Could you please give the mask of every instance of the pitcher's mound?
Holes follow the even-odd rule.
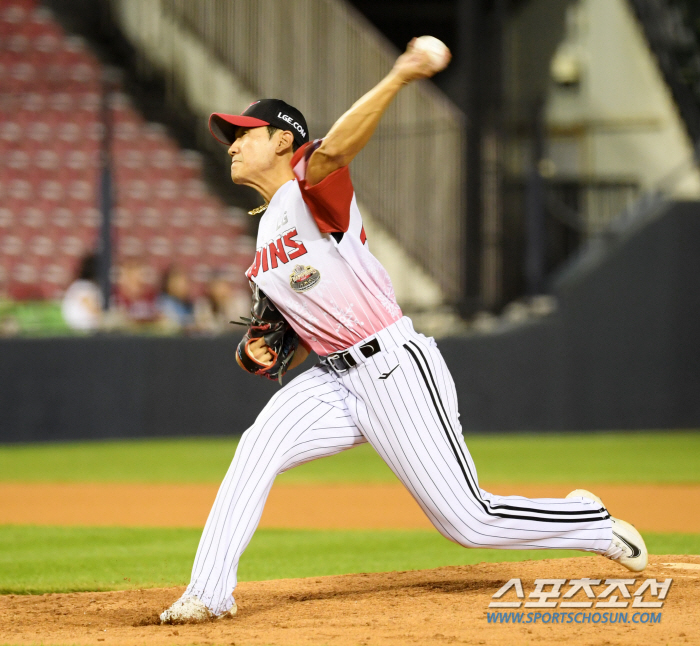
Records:
[[[181,594],[182,588],[96,593],[51,594],[40,596],[9,595],[0,597],[0,644],[119,644],[139,646],[155,644],[290,644],[371,644],[558,644],[567,639],[578,646],[603,643],[636,646],[666,643],[700,643],[700,556],[653,556],[648,570],[636,577],[616,564],[601,558],[586,558],[482,564],[417,571],[352,575],[242,583],[235,593],[239,608],[236,618],[186,626],[158,626],[157,615]],[[560,608],[561,598],[553,608],[488,609],[494,593],[513,577],[521,579],[526,603],[535,588],[535,579],[567,579],[562,592],[568,591],[570,579],[602,579],[602,584],[593,588],[597,596],[606,589],[605,579],[636,579],[627,587],[633,595],[645,579],[655,578],[658,582],[674,579],[662,608],[632,608],[634,596],[625,600],[618,589],[617,598],[593,599],[593,603],[628,603],[627,607]],[[524,613],[519,624],[489,622],[488,613]],[[574,600],[586,602],[585,593],[578,593]],[[516,601],[513,590],[502,599]],[[647,593],[642,597],[645,602],[656,600]],[[535,624],[535,613],[541,613]]]

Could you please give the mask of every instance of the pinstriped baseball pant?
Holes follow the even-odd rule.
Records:
[[[368,441],[409,491],[442,536],[466,547],[517,549],[572,549],[603,553],[611,544],[612,532],[608,511],[585,499],[535,499],[490,494],[479,487],[475,466],[464,442],[459,422],[455,386],[434,340],[414,332],[410,319],[405,317],[377,334],[382,351],[366,359],[358,350],[359,344],[349,350],[359,365],[340,375],[321,365],[304,372],[274,395],[253,424],[243,435],[204,528],[193,567],[191,581],[184,596],[196,595],[217,615],[232,607],[239,560],[257,526],[276,475],[308,461],[335,454]]]

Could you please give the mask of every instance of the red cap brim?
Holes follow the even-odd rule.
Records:
[[[249,128],[269,125],[270,123],[253,117],[238,115],[232,115],[220,113],[212,113],[209,119],[209,128],[211,133],[218,141],[227,145],[231,145],[235,139],[235,130],[240,127]]]

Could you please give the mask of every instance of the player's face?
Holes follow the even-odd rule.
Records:
[[[274,165],[276,161],[275,149],[276,145],[275,137],[270,138],[266,126],[252,128],[238,128],[236,132],[236,138],[229,148],[228,153],[231,158],[231,177],[234,183],[254,186],[258,183],[257,180],[264,176]]]

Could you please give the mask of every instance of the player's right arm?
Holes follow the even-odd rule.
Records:
[[[437,71],[431,66],[429,54],[413,47],[415,39],[409,43],[405,53],[399,57],[390,73],[378,84],[360,99],[344,114],[339,118],[309,159],[306,171],[306,182],[309,187],[319,183],[336,170],[348,165],[368,142],[375,130],[381,117],[401,88],[412,81],[433,76]]]

